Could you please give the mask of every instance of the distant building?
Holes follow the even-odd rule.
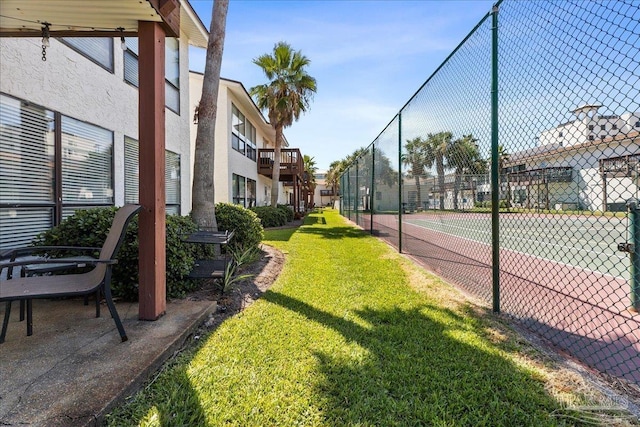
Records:
[[[540,133],[538,146],[510,154],[502,173],[504,182],[508,182],[512,204],[528,208],[537,207],[548,209],[575,209],[597,211],[625,211],[627,199],[640,197],[640,112],[626,113],[619,115],[598,115],[599,105],[586,105],[575,109],[576,119]]]

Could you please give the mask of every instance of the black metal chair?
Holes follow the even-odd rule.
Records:
[[[12,260],[5,262],[0,262],[0,272],[6,268],[8,272],[7,280],[0,281],[0,302],[6,302],[6,309],[0,339],[0,343],[4,342],[9,321],[12,301],[26,301],[27,321],[27,332],[29,336],[32,331],[32,313],[31,300],[36,299],[75,296],[86,296],[96,293],[103,293],[108,307],[123,342],[127,340],[125,331],[112,299],[110,284],[113,264],[117,263],[116,256],[123,242],[128,224],[139,211],[141,207],[137,205],[125,205],[117,211],[106,239],[100,251],[99,259],[89,259],[85,257],[71,258],[43,258],[18,260],[16,256],[25,256],[29,254],[36,254],[56,249],[71,250],[88,248],[60,247],[40,247],[20,248],[3,252],[3,258]],[[28,266],[48,265],[54,267],[62,264],[68,267],[81,267],[94,264],[94,268],[87,272],[66,274],[29,276],[23,274],[16,278],[13,269]],[[98,300],[96,306],[96,318],[100,315]]]

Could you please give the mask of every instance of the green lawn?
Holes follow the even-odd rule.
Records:
[[[113,412],[107,419],[109,425],[254,426],[472,426],[489,425],[522,426],[575,425],[600,419],[567,410],[566,402],[582,399],[565,386],[561,393],[553,390],[553,367],[485,310],[466,302],[453,288],[417,268],[386,245],[345,222],[335,210],[308,215],[302,228],[266,231],[266,243],[285,252],[286,262],[280,277],[263,297],[237,316],[222,324],[195,348],[188,349],[166,366],[161,373],[126,405]]]

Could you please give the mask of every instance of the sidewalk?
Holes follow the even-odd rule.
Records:
[[[82,299],[61,301],[37,300],[33,302],[33,336],[26,336],[26,323],[18,322],[19,304],[14,302],[6,340],[0,347],[0,425],[59,426],[97,426],[101,418],[116,404],[131,394],[176,351],[181,347],[195,328],[203,322],[216,306],[216,302],[181,300],[167,303],[166,314],[155,322],[138,321],[138,304],[117,303],[117,309],[123,321],[129,340],[123,343],[106,306],[101,307],[101,318],[95,318],[95,307],[92,301],[84,307]],[[0,319],[4,315],[5,307],[4,302],[0,306]]]

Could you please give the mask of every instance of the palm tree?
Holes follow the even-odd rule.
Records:
[[[194,176],[192,188],[192,217],[199,227],[217,231],[217,223],[215,213],[214,169],[215,126],[217,111],[217,101],[222,58],[225,35],[226,19],[228,8],[229,0],[216,0],[213,5],[211,25],[207,48],[202,94],[196,113],[198,122],[194,158]]]
[[[273,54],[263,54],[252,61],[263,70],[269,82],[265,84],[255,86],[250,89],[251,96],[255,97],[257,106],[262,110],[268,111],[269,120],[275,131],[275,138],[274,161],[272,179],[271,206],[277,207],[280,173],[280,156],[284,138],[283,133],[284,128],[291,126],[293,122],[299,119],[300,114],[308,110],[312,96],[316,91],[316,80],[306,72],[306,67],[310,64],[310,60],[300,52],[292,49],[290,45],[284,42],[280,42],[274,45]]]
[[[407,141],[405,145],[405,153],[402,154],[401,159],[403,164],[409,167],[409,177],[414,177],[417,194],[417,206],[418,208],[422,207],[420,181],[420,176],[424,174],[426,161],[426,147],[427,141],[419,137]]]
[[[304,169],[306,176],[306,185],[308,188],[310,199],[305,198],[305,201],[307,201],[307,209],[312,208],[315,204],[314,198],[315,194],[316,183],[315,176],[317,169],[316,163],[314,158],[308,155],[304,155],[303,158]]]
[[[478,151],[477,140],[470,134],[453,141],[448,145],[446,153],[447,166],[455,170],[454,195],[453,204],[454,202],[454,210],[458,210],[459,206],[458,197],[460,190],[463,176],[466,175],[477,173],[477,169],[481,167],[479,149]]]
[[[331,200],[332,206],[335,200],[334,198],[340,191],[340,179],[342,175],[346,169],[346,164],[344,160],[336,160],[330,164],[327,174],[326,182],[332,188],[332,192],[333,196]]]
[[[447,131],[434,134],[428,134],[427,137],[426,152],[425,165],[430,168],[435,164],[438,178],[438,185],[440,206],[440,210],[444,210],[444,202],[445,194],[444,190],[445,184],[445,176],[444,172],[445,166],[445,160],[447,148],[451,142],[452,137],[452,133]]]

